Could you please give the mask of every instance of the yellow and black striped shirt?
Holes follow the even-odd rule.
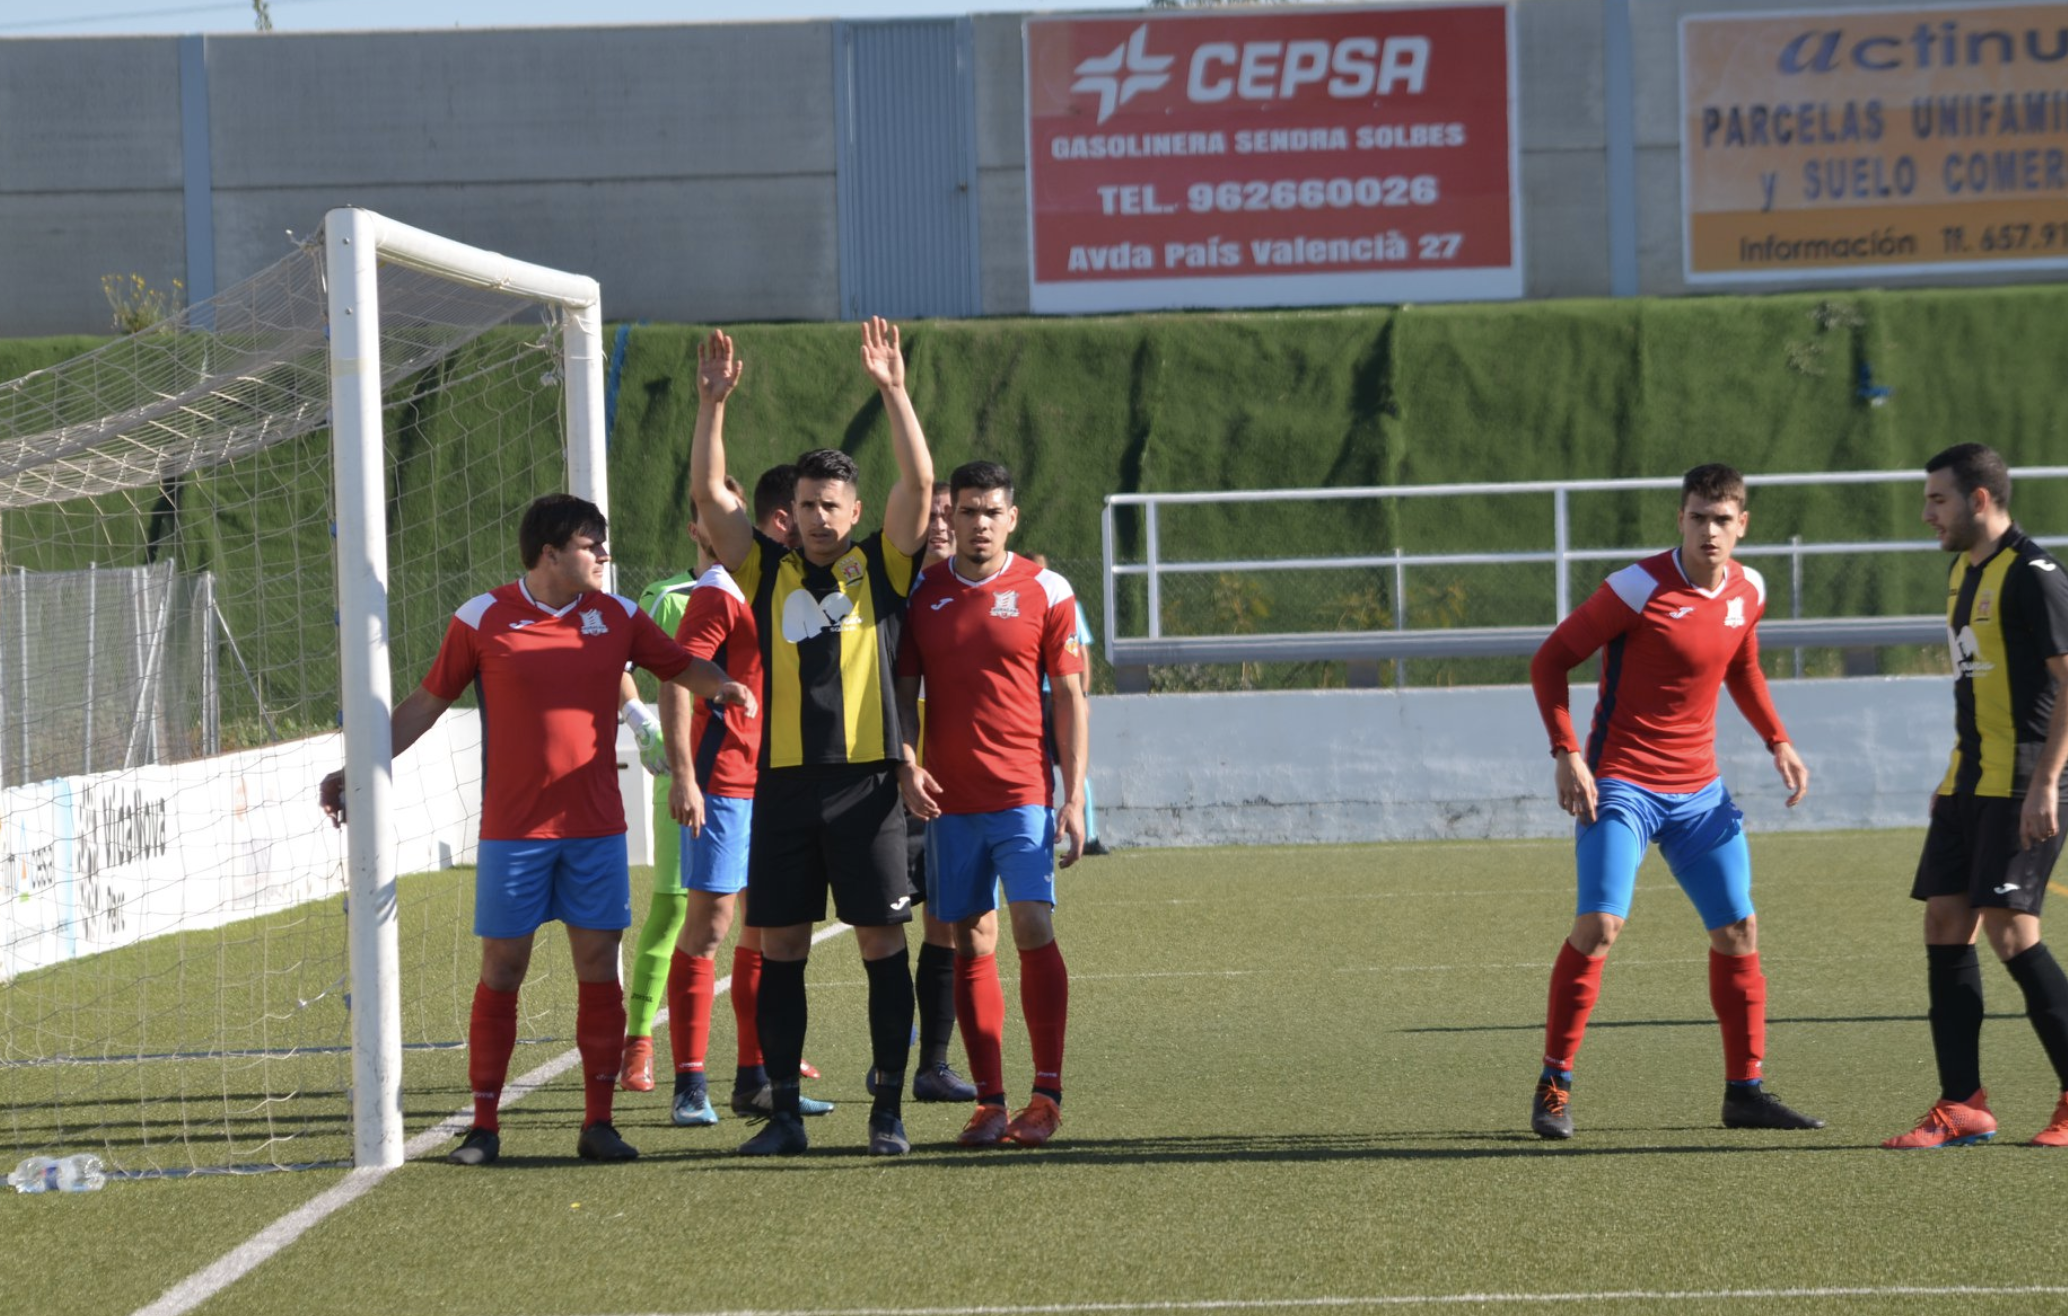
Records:
[[[2046,660],[2068,652],[2068,572],[2014,524],[1989,558],[1977,567],[1965,552],[1956,555],[1949,575],[1947,622],[1955,682],[1957,740],[1939,793],[2011,798],[2023,794],[2044,745],[2056,694]]]
[[[903,630],[905,602],[916,573],[914,561],[877,532],[855,541],[831,566],[819,566],[757,531],[746,558],[733,574],[755,615],[765,672],[760,767],[775,769],[808,765],[879,764],[902,756],[892,673]]]

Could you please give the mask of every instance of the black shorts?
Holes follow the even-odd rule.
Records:
[[[908,813],[907,846],[907,866],[913,904],[923,903],[925,899],[926,879],[925,846],[926,822]]]
[[[893,768],[886,765],[836,766],[763,770],[757,782],[748,868],[747,925],[766,928],[815,923],[825,918],[829,888],[836,917],[854,927],[899,925],[911,921],[913,900],[909,888],[906,817]]]
[[[2051,873],[2064,845],[2061,833],[2030,849],[2020,849],[2019,827],[2023,797],[1985,797],[1959,794],[1938,796],[1933,803],[1931,821],[1911,892],[1913,899],[1965,895],[1973,908],[2002,908],[2039,915]]]

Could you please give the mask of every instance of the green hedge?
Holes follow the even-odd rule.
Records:
[[[1937,448],[1970,438],[1996,444],[2018,465],[2068,461],[2068,285],[2015,288],[1356,309],[1330,311],[916,323],[905,327],[912,392],[942,475],[973,456],[1003,460],[1020,478],[1021,548],[1044,551],[1090,596],[1097,592],[1101,501],[1113,492],[1671,475],[1701,461],[1726,460],[1750,472],[1915,469]],[[550,412],[556,398],[530,378],[480,382],[408,411],[398,436],[394,502],[436,533],[390,549],[397,563],[434,569],[442,587],[396,621],[398,685],[413,682],[459,596],[515,574],[514,513],[537,487],[560,478],[548,453],[510,451],[505,416]],[[840,446],[862,464],[865,502],[879,502],[894,476],[885,419],[861,368],[852,324],[730,325],[747,369],[727,422],[734,469],[745,479],[812,446]],[[1549,504],[1425,499],[1166,511],[1161,524],[1166,555],[1177,558],[1548,547]],[[687,448],[695,411],[695,326],[635,326],[628,335],[610,441],[613,546],[626,592],[687,564]],[[272,512],[252,505],[248,477],[200,478],[181,490],[176,548],[184,566],[265,571],[268,536],[321,534],[326,468],[316,440],[267,463]],[[1166,592],[1166,630],[1357,628],[1391,623],[1391,573],[1270,581],[1197,577]],[[1917,488],[1833,486],[1757,493],[1752,538],[1881,538],[1916,533]],[[1411,624],[1549,621],[1549,570],[1480,570],[1427,579],[1408,591]],[[1932,554],[1853,560],[1810,583],[1807,612],[1923,611],[1934,607],[1942,563]],[[10,566],[137,560],[152,532],[148,500],[113,510],[88,541],[74,534],[37,555],[39,512],[0,514],[0,548]],[[1577,500],[1575,542],[1638,549],[1670,542],[1674,498],[1663,494]],[[326,625],[291,581],[231,619],[243,634],[317,633]],[[0,343],[0,378],[48,365],[93,345],[90,339]],[[2068,528],[2068,490],[2034,486],[2017,504],[2022,521],[2043,532]],[[1862,362],[1894,396],[1872,407],[1857,396]],[[1121,516],[1124,552],[1140,553],[1139,519]],[[1138,627],[1142,598],[1123,597],[1127,623]]]

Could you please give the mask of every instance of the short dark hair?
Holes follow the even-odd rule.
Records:
[[[755,487],[753,504],[754,518],[757,523],[764,521],[776,511],[789,509],[793,502],[798,475],[797,466],[785,463],[774,466],[763,472]]]
[[[601,542],[607,536],[607,520],[595,504],[571,494],[557,493],[542,496],[534,500],[526,510],[519,527],[519,542],[521,558],[526,571],[536,566],[546,547],[563,548],[575,535],[585,533]]]
[[[837,449],[823,448],[809,451],[801,455],[796,461],[796,475],[799,480],[843,481],[853,486],[859,487],[859,469],[851,456]]]
[[[2007,465],[1997,452],[1983,444],[1970,442],[1954,445],[1930,458],[1924,468],[1927,474],[1948,470],[1964,498],[1971,497],[1976,489],[1986,489],[1997,507],[2007,509],[2011,498],[2011,481]]]
[[[1720,463],[1711,463],[1695,467],[1685,473],[1682,483],[1681,507],[1685,507],[1690,498],[1698,497],[1709,502],[1735,502],[1742,512],[1746,508],[1746,487],[1743,475],[1736,468]]]
[[[738,479],[728,473],[723,479],[723,485],[735,498],[744,499],[744,490]],[[696,506],[692,503],[692,521],[698,519]]]
[[[960,493],[968,488],[985,491],[1004,489],[1008,503],[1013,502],[1015,492],[1013,478],[1008,468],[999,463],[987,460],[976,460],[964,464],[953,471],[949,481],[951,496],[959,499]]]

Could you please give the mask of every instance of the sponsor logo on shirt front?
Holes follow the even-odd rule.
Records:
[[[1744,615],[1744,602],[1742,597],[1735,597],[1728,600],[1723,625],[1728,628],[1741,628],[1747,624]]]
[[[827,631],[859,628],[861,621],[851,600],[841,593],[829,594],[822,600],[815,597],[807,589],[794,590],[785,600],[782,611],[782,635],[790,644],[800,644]]]
[[[1971,626],[1963,626],[1957,631],[1949,630],[1949,642],[1955,679],[1971,678],[1994,671],[1995,664],[1981,660],[1979,640]]]
[[[582,609],[578,614],[581,624],[579,633],[584,636],[595,635],[607,635],[609,632],[600,608]]]
[[[993,597],[993,605],[990,612],[991,617],[1014,618],[1019,616],[1017,590],[1005,590],[996,592]]]

